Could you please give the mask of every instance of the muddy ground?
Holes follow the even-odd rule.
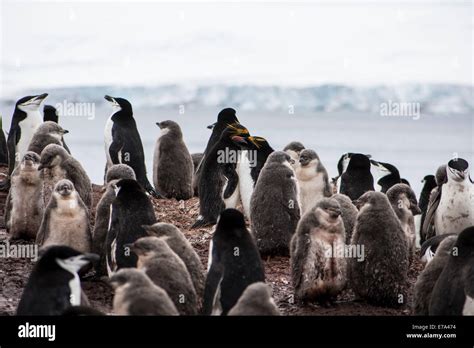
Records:
[[[263,260],[264,264],[267,283],[271,285],[275,301],[284,315],[409,315],[413,293],[413,286],[419,273],[422,269],[422,265],[416,260],[411,266],[409,273],[410,290],[407,304],[397,309],[377,307],[356,301],[354,295],[351,290],[344,291],[332,306],[327,307],[311,304],[292,303],[292,291],[289,266],[289,257],[275,257]],[[190,229],[198,215],[199,203],[197,197],[185,202],[173,200],[160,200],[152,199],[158,221],[172,223],[176,225],[187,237],[201,258],[203,265],[207,264],[209,240],[212,234],[212,228]],[[14,315],[17,306],[29,274],[34,264],[30,259],[2,258],[0,262],[0,315]],[[93,307],[110,314],[113,294],[112,290],[106,281],[87,281],[83,281],[83,287]],[[102,193],[102,187],[94,184],[94,208]],[[7,238],[5,229],[0,229],[0,244],[6,242]],[[0,211],[3,211],[3,205],[6,194],[0,191]],[[91,223],[94,223],[95,207],[91,213]],[[3,218],[1,222],[3,226]]]

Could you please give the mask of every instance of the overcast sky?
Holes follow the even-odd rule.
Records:
[[[187,3],[149,2],[137,3],[133,1],[83,2],[19,1],[1,0],[1,73],[3,92],[8,95],[22,88],[112,84],[125,85],[150,85],[171,83],[206,84],[218,83],[235,84],[247,83],[301,86],[325,83],[339,83],[356,85],[395,84],[407,82],[472,84],[473,13],[471,1],[435,3],[426,1],[416,3],[391,1],[379,3],[360,1],[301,3],[286,2],[274,3],[251,3],[245,2],[225,3],[199,2]]]

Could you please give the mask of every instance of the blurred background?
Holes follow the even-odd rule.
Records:
[[[226,2],[106,1],[23,1],[1,0],[0,5],[1,38],[0,45],[0,108],[4,131],[8,132],[15,101],[23,96],[48,92],[47,104],[70,106],[85,102],[91,113],[86,114],[74,108],[60,116],[60,123],[71,132],[65,137],[73,155],[84,165],[94,183],[102,183],[105,160],[103,129],[111,110],[103,98],[105,94],[123,97],[131,102],[144,145],[150,178],[153,147],[159,132],[155,122],[171,118],[182,126],[186,143],[191,152],[202,152],[211,132],[205,126],[214,122],[221,108],[235,107],[239,119],[253,134],[265,137],[276,150],[297,139],[317,151],[331,176],[335,176],[337,160],[345,152],[370,153],[375,159],[394,164],[418,193],[421,188],[421,179],[454,156],[463,157],[474,164],[473,31],[473,10],[471,1],[326,1],[281,2],[251,1]],[[419,114],[382,115],[382,105],[403,105],[419,106]]]

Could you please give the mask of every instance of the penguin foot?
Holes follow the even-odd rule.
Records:
[[[214,223],[205,219],[201,216],[199,216],[195,223],[191,226],[191,230],[192,229],[203,227],[210,226],[215,224],[215,221]]]

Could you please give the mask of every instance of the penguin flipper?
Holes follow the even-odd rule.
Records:
[[[221,283],[224,276],[224,268],[222,264],[216,260],[212,263],[207,276],[206,281],[203,299],[202,315],[211,315],[215,304],[216,295],[218,291],[218,288]]]
[[[111,160],[113,164],[120,164],[119,153],[123,147],[123,142],[119,136],[118,135],[114,135],[114,139],[109,148],[109,153]]]
[[[442,192],[441,191],[441,186],[436,190],[434,190],[432,194],[425,218],[423,222],[423,225],[420,231],[420,236],[424,237],[424,240],[428,240],[430,238],[435,234],[434,227],[434,217],[438,206],[440,202]]]
[[[430,238],[424,242],[421,246],[420,253],[422,261],[426,261],[427,262],[431,261],[432,257],[430,259],[428,256],[427,252],[428,252],[434,255],[437,249],[440,244],[446,237],[453,236],[453,235],[457,236],[457,234],[455,233],[447,233],[449,234],[438,235]]]
[[[8,136],[7,145],[8,149],[9,167],[9,174],[10,174],[14,171],[16,161],[15,160],[16,154],[15,149],[21,135],[21,130],[18,126],[17,128],[19,129],[15,129],[11,130]]]
[[[230,165],[227,165],[224,170],[224,174],[227,179],[227,184],[223,195],[224,199],[227,199],[232,196],[232,195],[235,191],[238,185],[239,179],[237,172],[236,172],[234,167]]]

